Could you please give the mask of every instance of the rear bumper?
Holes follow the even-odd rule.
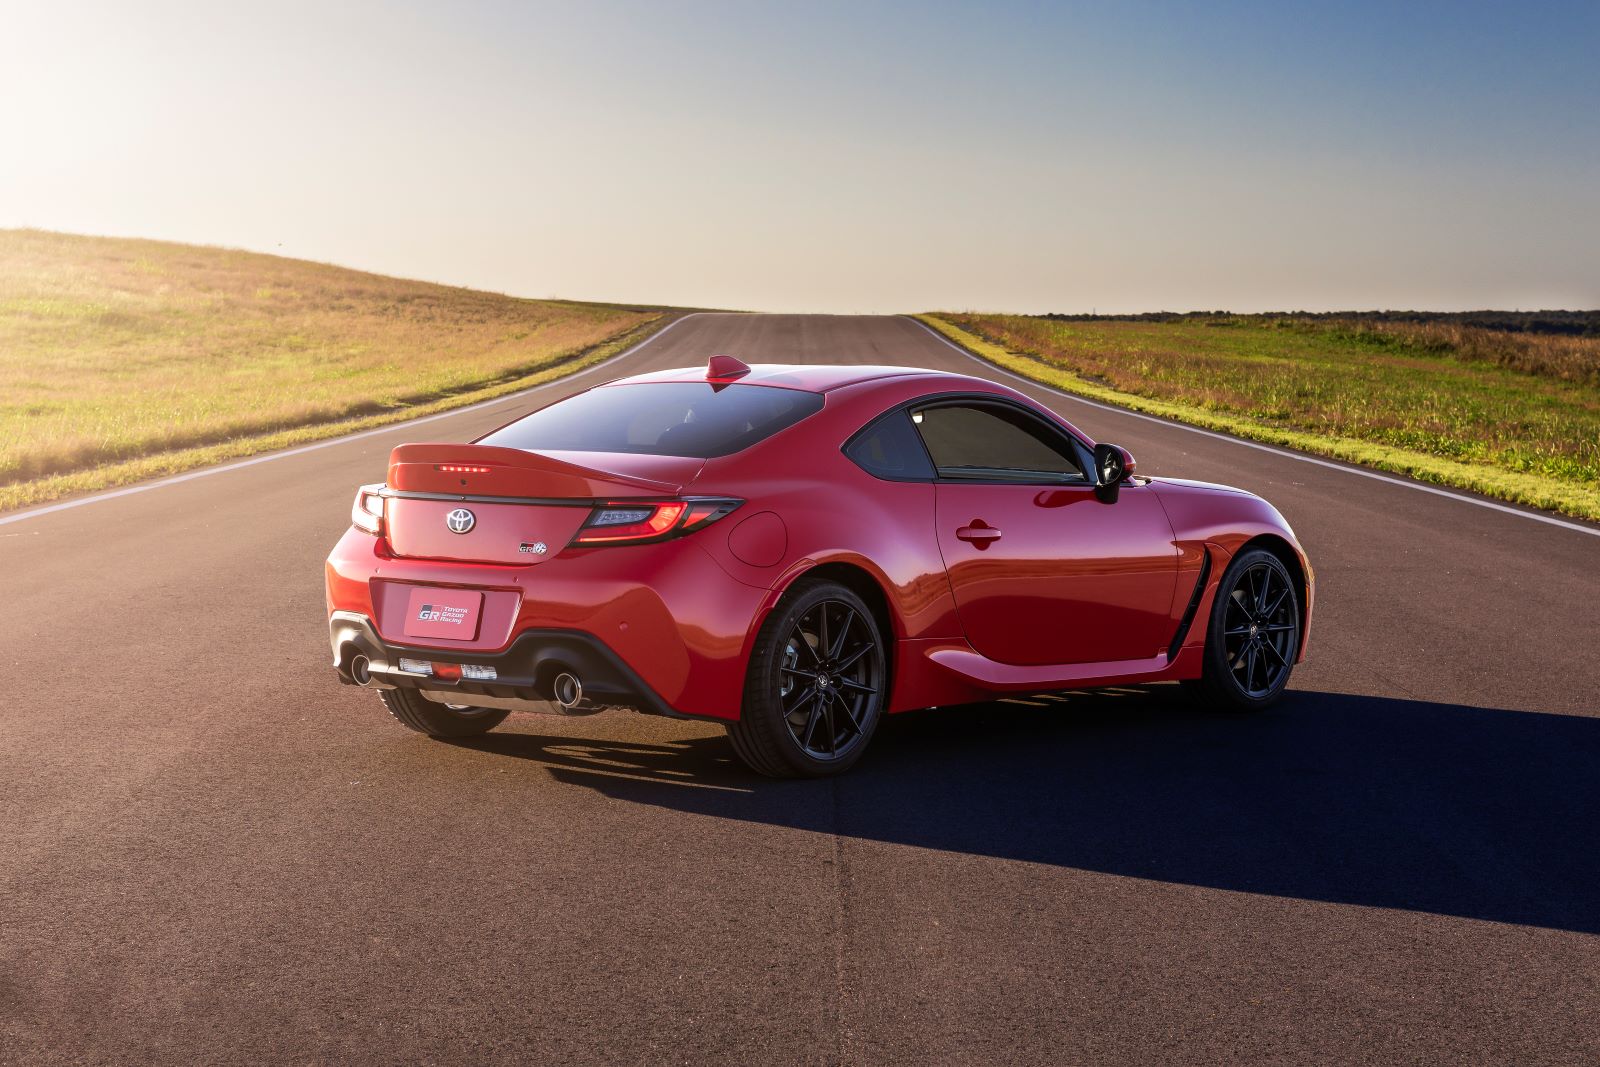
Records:
[[[575,669],[585,688],[643,709],[725,720],[738,717],[753,625],[766,591],[737,581],[690,537],[637,548],[568,549],[538,565],[514,566],[406,559],[393,556],[381,540],[352,527],[336,544],[326,563],[328,617],[337,660],[340,629],[372,646],[363,651],[371,661],[397,667],[400,655],[430,662],[494,666],[497,684],[509,679],[542,687],[552,680],[535,670],[559,661],[592,671],[593,684]],[[485,596],[479,631],[473,639],[458,641],[405,636],[408,589],[417,586],[480,590]],[[382,684],[404,685],[415,680],[378,673]]]
[[[509,702],[561,714],[581,714],[617,706],[681,719],[688,717],[674,710],[613,651],[593,635],[573,630],[530,630],[519,634],[506,650],[488,653],[386,643],[366,616],[354,612],[335,611],[329,621],[334,666],[342,683],[423,690],[451,703],[474,704],[474,697],[491,698],[497,706],[514,706]],[[468,665],[494,669],[495,679],[446,679],[420,671],[401,669],[401,659],[456,666]],[[582,683],[583,704],[573,709],[555,704],[555,679],[565,672],[576,676]],[[356,682],[354,666],[358,657],[364,657],[368,683]]]

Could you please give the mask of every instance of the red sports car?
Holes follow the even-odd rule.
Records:
[[[470,444],[405,444],[393,450],[386,483],[363,486],[326,568],[333,662],[342,681],[374,688],[401,724],[438,738],[481,734],[518,710],[577,715],[614,707],[723,723],[739,756],[756,771],[773,776],[833,775],[859,760],[883,714],[1047,690],[1178,680],[1221,709],[1258,709],[1277,699],[1304,654],[1313,598],[1312,570],[1286,521],[1262,498],[1224,486],[1136,476],[1131,455],[1088,437],[1014,389],[963,375],[889,366],[754,366],[714,355],[707,368],[649,373],[601,385],[531,413]]]

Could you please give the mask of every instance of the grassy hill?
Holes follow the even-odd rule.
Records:
[[[671,309],[523,299],[388,277],[268,255],[160,242],[0,229],[0,510],[156,476],[440,410],[522,388],[605,357],[665,323]],[[1479,312],[1470,314],[1038,316],[942,313],[923,320],[986,358],[1051,384],[1127,407],[1593,519],[1600,515],[1600,314]]]
[[[117,484],[409,416],[515,389],[608,354],[664,321],[663,309],[533,300],[374,275],[333,266],[211,247],[11,229],[0,237],[0,509],[32,504],[71,492]]]
[[[1478,313],[1469,317],[1399,313],[1331,316],[1265,315],[1032,316],[948,312],[923,317],[925,322],[987,359],[1069,391],[1158,415],[1591,519],[1600,519],[1600,337],[1588,331],[1600,318],[1593,313]]]

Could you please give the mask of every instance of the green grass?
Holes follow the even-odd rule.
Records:
[[[1140,411],[1585,518],[1600,520],[1600,393],[1581,366],[1600,351],[1600,340],[1586,339],[1570,360],[1544,374],[1516,370],[1482,337],[1456,347],[1435,332],[1358,328],[1342,323],[1244,317],[1177,321],[1061,321],[1035,317],[970,313],[938,313],[918,317],[965,348],[1008,369],[1072,392]]]
[[[524,299],[369,274],[338,267],[218,248],[19,230],[0,234],[0,509],[18,507],[461,405],[536,383],[619,350],[622,343],[667,322],[665,309]]]

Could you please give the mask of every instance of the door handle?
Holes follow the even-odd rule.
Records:
[[[980,519],[974,519],[970,525],[958,528],[956,535],[958,539],[972,543],[980,549],[986,548],[989,544],[1001,538],[1003,532],[988,525]]]

